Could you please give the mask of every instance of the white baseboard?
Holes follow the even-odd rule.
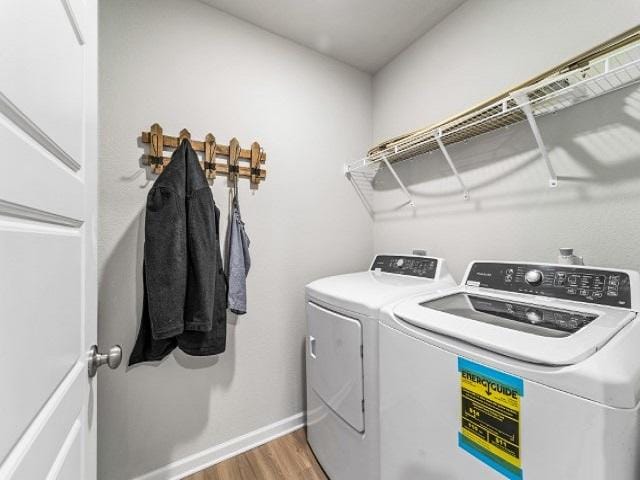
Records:
[[[300,428],[305,425],[305,414],[302,412],[258,429],[203,451],[178,460],[158,469],[131,480],[178,480],[232,457],[247,451]]]

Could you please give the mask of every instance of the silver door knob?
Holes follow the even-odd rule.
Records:
[[[98,347],[94,345],[90,348],[88,360],[88,374],[90,378],[95,376],[99,367],[106,364],[108,365],[110,369],[117,369],[122,360],[122,349],[120,345],[116,345],[110,348],[108,353],[104,354],[98,352]]]

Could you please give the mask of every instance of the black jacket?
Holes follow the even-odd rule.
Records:
[[[144,294],[142,318],[137,341],[130,358],[129,364],[162,359],[177,346],[190,355],[212,355],[224,352],[226,336],[226,283],[220,251],[219,232],[219,211],[215,205],[210,189],[195,152],[187,140],[183,140],[147,196],[144,256]]]

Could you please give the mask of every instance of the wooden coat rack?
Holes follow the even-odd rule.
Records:
[[[241,148],[237,138],[232,138],[228,146],[217,143],[215,138],[211,133],[207,134],[204,141],[192,140],[190,132],[186,128],[180,131],[179,137],[175,137],[163,135],[162,127],[157,123],[152,125],[149,132],[142,132],[142,142],[150,145],[150,153],[143,157],[143,164],[150,166],[155,174],[160,174],[165,166],[172,160],[164,156],[164,149],[177,149],[184,137],[189,140],[193,149],[204,153],[204,161],[200,162],[207,178],[212,181],[219,174],[228,176],[229,180],[235,181],[236,177],[249,178],[252,185],[259,185],[260,181],[265,180],[267,171],[260,166],[266,161],[266,154],[262,149],[258,142],[254,142],[249,150]],[[227,163],[216,162],[216,157],[227,157]],[[238,163],[241,159],[249,162],[249,166],[242,166]]]

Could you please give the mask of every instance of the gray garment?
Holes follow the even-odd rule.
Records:
[[[228,293],[228,307],[232,312],[240,315],[245,314],[247,310],[246,278],[250,268],[251,262],[249,251],[249,247],[250,241],[246,233],[237,202],[234,198],[232,209],[232,213],[229,226],[228,280],[229,284]]]

